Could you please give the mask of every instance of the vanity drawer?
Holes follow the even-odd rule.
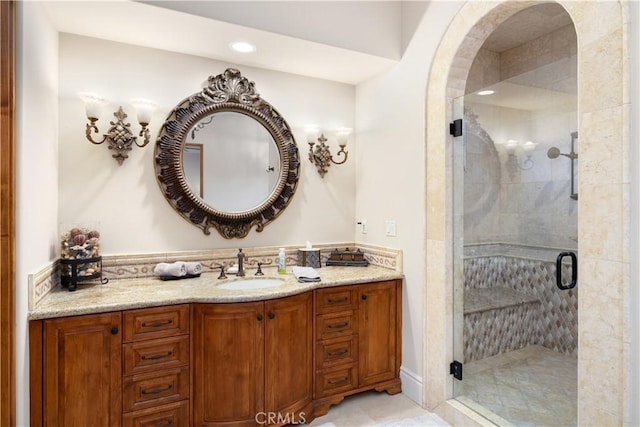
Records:
[[[142,374],[124,377],[123,382],[123,412],[127,412],[147,408],[154,406],[186,399],[189,397],[189,367],[182,367],[163,370],[161,374],[153,373]]]
[[[316,379],[316,399],[331,395],[348,391],[357,388],[357,365],[355,364],[352,366],[334,370],[326,370],[318,373]]]
[[[350,312],[334,313],[316,316],[316,339],[321,340],[343,336],[357,333],[357,312],[349,311]]]
[[[123,318],[124,331],[123,332],[123,342],[129,342],[187,334],[189,331],[189,304],[133,310],[125,311]]]
[[[316,290],[316,313],[320,314],[351,310],[357,309],[358,306],[357,293],[356,289],[352,287],[339,287],[337,288],[329,288]]]
[[[123,344],[123,375],[129,375],[152,371],[156,372],[161,369],[183,366],[189,364],[189,335],[180,335],[182,336],[173,337]]]
[[[316,345],[316,369],[318,370],[325,369],[342,364],[357,362],[358,358],[357,351],[358,347],[357,342],[357,335],[351,336],[319,341]]]
[[[181,401],[165,405],[124,414],[123,417],[123,427],[157,427],[161,426],[174,427],[188,427],[190,423],[189,420],[189,401]]]

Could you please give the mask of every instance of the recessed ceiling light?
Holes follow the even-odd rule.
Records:
[[[495,91],[493,90],[484,90],[477,92],[478,95],[483,96],[491,95],[495,93]]]
[[[253,44],[246,42],[240,41],[236,41],[238,42],[233,42],[230,44],[230,48],[235,51],[237,52],[244,53],[248,53],[255,52],[256,48]]]

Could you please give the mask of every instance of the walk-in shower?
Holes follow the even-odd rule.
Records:
[[[577,231],[577,177],[578,167],[576,37],[572,22],[562,7],[551,2],[525,9],[503,23],[488,39],[477,54],[467,80],[466,95],[453,101],[453,116],[463,118],[463,133],[453,142],[453,168],[455,337],[454,356],[463,366],[462,380],[454,382],[454,392],[457,398],[498,424],[533,425],[575,425],[577,412],[578,286],[562,290],[557,284],[575,276],[578,244]],[[568,157],[571,162],[555,161],[557,157]]]

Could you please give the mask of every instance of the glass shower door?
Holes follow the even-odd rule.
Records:
[[[577,306],[578,288],[569,286],[575,272],[572,255],[565,255],[558,261],[559,254],[577,253],[577,191],[571,184],[577,173],[577,124],[575,92],[553,91],[530,84],[531,75],[526,78],[519,77],[484,88],[495,95],[483,96],[476,91],[454,100],[451,107],[453,118],[462,120],[455,128],[462,128],[462,135],[452,137],[453,227],[454,362],[450,368],[453,375],[462,378],[453,380],[454,396],[463,403],[477,410],[497,424],[536,425],[575,425],[577,396]],[[563,279],[563,289],[557,286],[557,270]]]

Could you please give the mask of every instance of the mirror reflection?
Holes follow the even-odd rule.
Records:
[[[268,199],[275,189],[280,175],[280,157],[277,145],[268,130],[259,122],[243,114],[236,112],[217,112],[200,119],[188,132],[183,151],[184,174],[191,190],[213,208],[221,211],[240,212],[255,208]]]

